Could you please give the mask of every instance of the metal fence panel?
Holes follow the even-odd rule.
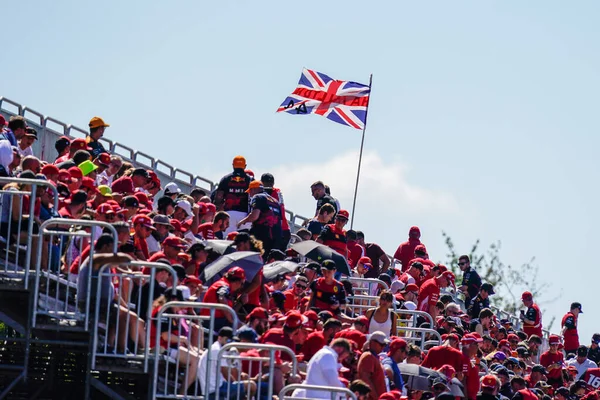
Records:
[[[292,384],[288,385],[281,390],[279,394],[279,400],[305,400],[314,399],[314,397],[292,397],[286,394],[298,390],[312,390],[327,393],[329,393],[331,400],[342,399],[348,399],[357,400],[356,395],[347,388],[332,387],[324,386],[301,384]]]

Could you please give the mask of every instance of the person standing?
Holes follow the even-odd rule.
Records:
[[[572,353],[576,352],[579,346],[579,339],[578,335],[577,326],[578,318],[579,314],[583,313],[581,303],[575,302],[570,305],[570,311],[563,317],[561,322],[562,330],[561,332],[564,339],[564,350],[566,354]]]
[[[387,273],[391,263],[389,258],[385,252],[378,244],[374,243],[365,243],[365,234],[361,231],[356,231],[357,239],[357,244],[365,249],[366,256],[370,258],[372,267],[365,275],[366,278],[378,278],[380,274]]]
[[[312,195],[317,202],[316,206],[316,210],[314,218],[316,219],[319,211],[324,204],[331,204],[334,208],[337,213],[337,209],[338,211],[337,205],[334,199],[330,196],[326,194],[325,186],[322,181],[318,181],[314,183],[310,187]]]
[[[378,331],[372,333],[369,338],[369,350],[362,353],[361,357],[359,359],[357,368],[358,374],[357,378],[368,384],[371,389],[370,398],[372,400],[377,400],[382,393],[386,392],[385,375],[381,363],[379,359],[379,355],[390,342],[385,333]]]
[[[394,258],[400,261],[402,268],[402,273],[408,269],[410,260],[414,259],[415,249],[418,245],[422,244],[420,240],[421,234],[420,229],[416,226],[412,226],[409,231],[409,236],[407,241],[400,244],[395,253]]]
[[[489,296],[495,294],[493,286],[489,283],[482,284],[478,295],[472,300],[467,312],[467,313],[471,319],[478,318],[480,311],[486,308],[489,308],[490,306]]]
[[[325,245],[336,251],[345,258],[347,258],[347,244],[346,233],[343,228],[347,224],[349,217],[348,211],[340,209],[335,218],[335,223],[326,225],[321,232],[316,241]]]
[[[534,303],[533,296],[531,292],[526,291],[522,295],[522,301],[527,309],[526,311],[521,310],[520,318],[523,323],[523,330],[528,336],[535,335],[539,337],[543,337],[542,328],[542,314],[540,309],[538,305]]]
[[[440,289],[447,287],[451,284],[454,285],[454,274],[450,271],[446,271],[439,276],[425,281],[421,287],[418,296],[418,309],[429,313],[435,321],[438,314],[437,303],[440,293]]]
[[[391,341],[387,355],[382,362],[383,368],[389,383],[390,390],[394,390],[403,391],[404,384],[401,373],[399,369],[398,364],[403,362],[406,359],[408,351],[408,344],[403,338],[396,338]]]
[[[282,223],[282,238],[281,242],[284,249],[287,245],[291,237],[291,230],[286,216],[284,198],[281,189],[274,187],[275,182],[272,174],[268,173],[264,173],[261,177],[261,181],[263,184],[265,193],[272,197],[278,201],[281,209]]]
[[[102,118],[96,116],[90,120],[89,125],[90,132],[86,139],[87,145],[91,148],[91,152],[92,158],[96,158],[102,153],[108,153],[107,151],[99,141],[99,140],[103,135],[106,128],[111,125],[105,123]]]
[[[229,228],[224,232],[227,234],[234,231],[237,227],[239,221],[240,221],[248,215],[249,205],[249,198],[246,192],[253,178],[245,172],[246,164],[246,159],[242,156],[238,155],[232,160],[233,172],[221,178],[215,194],[215,198],[214,203],[219,211],[227,211],[231,219]],[[239,228],[245,230],[250,230],[251,224],[245,224]]]
[[[250,206],[251,212],[241,220],[237,222],[237,228],[239,229],[247,223],[252,223],[250,233],[263,243],[264,254],[267,256],[272,249],[281,249],[282,229],[281,219],[282,221],[281,207],[278,201],[264,192],[264,188],[261,181],[252,181],[249,185],[247,192],[250,199]]]
[[[457,288],[465,295],[465,306],[469,308],[472,299],[476,297],[480,290],[482,282],[480,277],[478,273],[471,267],[470,263],[470,259],[468,255],[463,255],[459,257],[458,267],[463,271],[463,277],[461,285]]]

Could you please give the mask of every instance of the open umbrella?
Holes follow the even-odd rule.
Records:
[[[430,391],[432,384],[435,379],[440,378],[447,381],[447,377],[443,373],[415,364],[411,364],[399,363],[398,366],[402,375],[403,375],[406,386],[411,389],[416,390]],[[458,379],[455,378],[448,382],[447,385],[454,396],[460,397],[464,397],[464,394],[462,390],[462,385]]]
[[[350,269],[346,260],[343,256],[329,247],[314,241],[310,240],[293,244],[291,248],[300,254],[304,256],[320,263],[326,260],[331,260],[335,262],[338,273],[339,272],[346,275],[350,275]]]
[[[251,281],[258,272],[263,266],[263,261],[261,256],[258,252],[242,251],[224,255],[220,257],[215,261],[207,266],[204,270],[204,280],[208,285],[219,279],[232,267],[237,266],[244,269],[247,281]]]
[[[206,240],[206,244],[215,252],[222,255],[227,254],[229,254],[235,252],[235,247],[232,246],[234,242],[230,240]]]
[[[265,281],[269,281],[273,279],[279,275],[295,272],[299,265],[298,263],[291,261],[284,260],[286,261],[276,261],[272,263],[264,265],[263,272],[263,276],[265,279]]]

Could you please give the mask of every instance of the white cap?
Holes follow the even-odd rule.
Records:
[[[183,285],[178,285],[177,287],[176,285],[176,289],[181,291],[184,301],[188,301],[191,296],[191,292],[189,288],[187,286]]]
[[[411,301],[406,301],[405,303],[404,301],[404,306],[407,310],[414,311],[417,307],[415,303]]]
[[[395,294],[399,291],[403,290],[405,286],[405,285],[402,281],[396,280],[392,282],[391,285],[390,289],[393,294]]]
[[[164,191],[165,195],[170,194],[177,194],[181,193],[181,190],[176,183],[172,182],[171,182],[166,185],[165,184]]]
[[[194,216],[193,215],[193,214],[190,203],[188,201],[184,200],[181,200],[176,203],[176,206],[182,208],[186,213],[188,217]]]

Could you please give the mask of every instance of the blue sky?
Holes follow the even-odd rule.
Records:
[[[303,66],[315,69],[334,77],[367,83],[372,72],[373,87],[355,226],[392,253],[412,225],[419,225],[433,260],[445,260],[441,230],[451,233],[459,250],[466,251],[478,237],[486,244],[501,239],[503,261],[517,265],[535,256],[543,280],[553,285],[541,300],[553,300],[562,289],[562,297],[546,305],[545,321],[562,316],[572,301],[582,301],[585,310],[579,329],[586,344],[600,316],[600,310],[591,308],[595,301],[594,258],[600,237],[597,230],[598,112],[600,86],[599,3],[592,1],[569,2],[547,1],[362,2],[349,0],[312,3],[282,2],[115,1],[95,2],[56,1],[10,2],[3,6],[3,75],[0,94],[53,117],[84,128],[91,116],[100,115],[111,125],[106,136],[189,171],[215,180],[229,170],[232,157],[242,153],[255,173],[274,172],[277,186],[283,188],[288,208],[307,216],[315,210],[308,186],[313,180],[324,179],[345,207],[350,208],[361,132],[314,116],[297,117],[275,114],[276,107],[294,88]]]

